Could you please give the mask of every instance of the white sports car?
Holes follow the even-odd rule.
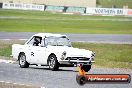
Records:
[[[92,63],[94,62],[95,54],[94,52],[87,50],[83,49],[73,48],[70,41],[67,37],[66,35],[57,34],[45,33],[39,33],[34,35],[23,45],[17,44],[13,44],[12,47],[12,54],[13,58],[17,59],[21,68],[28,68],[30,64],[31,65],[42,65],[40,66],[47,65],[52,70],[58,70],[59,67],[63,65],[63,66],[67,66],[71,65],[73,66],[77,66],[77,64],[82,64],[83,67],[85,71],[89,71],[91,68]]]

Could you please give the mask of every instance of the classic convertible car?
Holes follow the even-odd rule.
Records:
[[[39,33],[34,35],[23,45],[17,44],[13,44],[12,47],[12,54],[13,58],[17,59],[21,68],[28,68],[30,64],[31,65],[41,65],[41,66],[45,65],[49,66],[50,69],[54,71],[54,70],[58,70],[59,67],[63,65],[64,66],[70,65],[77,66],[77,64],[81,64],[83,67],[85,71],[89,71],[91,68],[92,63],[94,62],[95,54],[94,52],[87,50],[83,49],[73,48],[70,41],[67,37],[66,35],[57,34],[45,33]]]

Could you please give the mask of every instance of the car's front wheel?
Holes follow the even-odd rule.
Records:
[[[22,68],[28,68],[29,66],[29,64],[26,60],[26,55],[23,53],[21,53],[18,58],[19,60],[19,66]]]
[[[59,69],[59,64],[57,60],[57,57],[54,55],[50,55],[48,59],[48,63],[49,67],[50,70],[55,71]]]
[[[82,68],[85,72],[87,72],[91,69],[91,65],[83,65]]]

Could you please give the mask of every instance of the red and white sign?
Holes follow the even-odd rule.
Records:
[[[127,11],[127,15],[132,15],[132,9],[128,9]]]

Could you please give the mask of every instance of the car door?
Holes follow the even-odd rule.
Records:
[[[34,36],[28,44],[28,50],[29,56],[28,54],[29,61],[30,63],[35,64],[46,64],[47,60],[45,58],[45,47],[43,45],[43,41],[42,37],[36,36]]]
[[[30,52],[30,58],[32,63],[39,64],[46,64],[45,61],[46,63],[45,58],[46,60],[45,55],[45,47],[39,46],[30,46],[29,50]]]

